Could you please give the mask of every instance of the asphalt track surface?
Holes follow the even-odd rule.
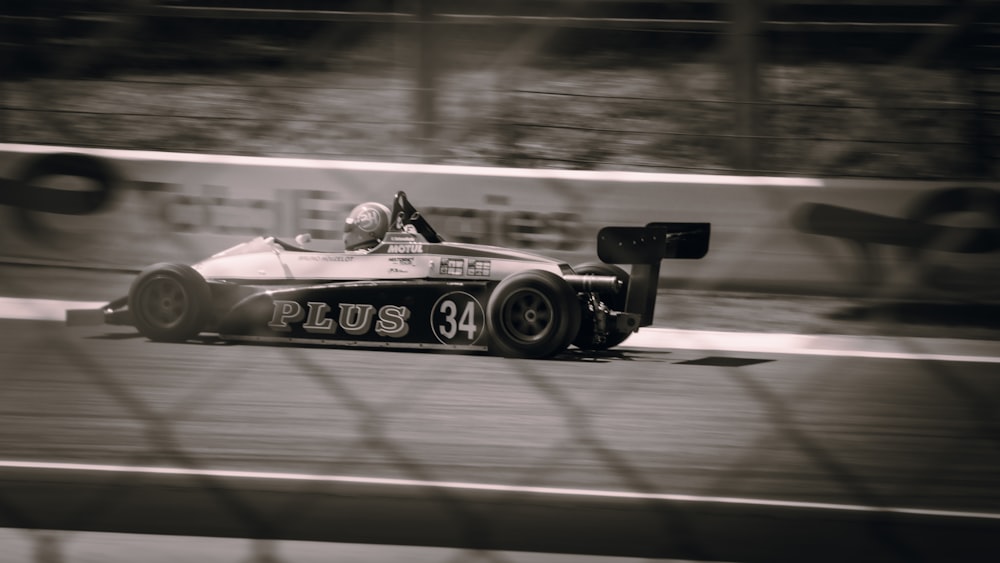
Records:
[[[522,361],[479,355],[227,344],[211,338],[181,344],[151,343],[128,328],[103,327],[69,328],[57,322],[0,319],[0,449],[5,460],[260,471],[491,484],[518,487],[571,488],[989,514],[1000,512],[1000,382],[997,362],[924,359],[925,341],[908,337],[897,340],[913,357],[864,357],[847,349],[837,356],[767,352],[631,347],[599,355],[570,352],[549,361]],[[29,291],[25,284],[8,284],[9,293],[81,298],[116,297],[120,278],[81,294],[67,295],[55,284]],[[881,325],[868,323],[865,331],[876,333]],[[745,307],[737,313],[745,318],[755,314]],[[979,339],[980,354],[990,346]]]
[[[1000,397],[996,364],[661,350],[627,350],[601,356],[570,353],[550,361],[519,361],[487,356],[224,344],[213,339],[181,344],[152,343],[122,328],[67,328],[53,322],[1,321],[4,394],[0,404],[0,443],[7,459],[185,466],[580,488],[591,488],[989,512],[1000,506],[1000,456],[995,397]]]

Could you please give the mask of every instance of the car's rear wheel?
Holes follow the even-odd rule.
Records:
[[[488,302],[487,323],[491,339],[491,348],[493,352],[507,357],[534,358],[550,357],[566,349],[579,330],[580,318],[580,306],[576,293],[564,279],[553,273],[541,270],[529,270],[505,278],[494,290]]]
[[[162,263],[151,266],[140,273],[131,285],[128,298],[129,310],[132,315],[134,324],[141,334],[154,341],[183,341],[199,334],[208,324],[211,311],[211,294],[207,281],[189,265]]]
[[[606,292],[598,292],[599,299],[611,309],[617,311],[625,311],[627,294],[630,278],[629,274],[623,269],[615,265],[596,262],[588,262],[574,267],[574,273],[581,275],[615,276],[623,282],[622,288],[616,293]],[[605,350],[618,345],[625,341],[633,332],[616,331],[612,326],[607,331],[605,341],[598,343],[594,343],[595,321],[593,313],[589,311],[583,315],[579,332],[574,339],[573,344],[579,348],[587,350]]]

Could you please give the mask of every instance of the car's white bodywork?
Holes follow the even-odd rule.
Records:
[[[406,241],[401,243],[399,237],[385,241],[369,251],[341,252],[323,252],[295,246],[271,237],[259,237],[220,252],[192,266],[208,280],[219,280],[270,283],[286,281],[292,284],[322,281],[434,279],[441,280],[480,280],[499,281],[514,273],[528,269],[539,269],[562,275],[572,272],[569,266],[556,260],[538,255],[496,247],[455,243],[429,243],[419,235],[405,233]]]

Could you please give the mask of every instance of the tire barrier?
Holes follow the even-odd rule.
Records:
[[[67,215],[85,215],[95,213],[108,207],[120,182],[120,177],[113,164],[108,160],[86,154],[74,153],[53,153],[35,157],[22,164],[14,179],[0,178],[0,205],[15,207],[14,222],[22,231],[35,236],[45,236],[47,230],[38,219],[37,212]],[[69,178],[71,189],[46,185],[55,179],[58,185],[66,185]]]
[[[119,182],[118,174],[110,161],[85,154],[71,153],[58,153],[40,156],[27,162],[15,179],[0,179],[3,188],[0,192],[0,205],[8,205],[32,211],[63,214],[91,214],[107,206]],[[88,189],[63,189],[44,186],[40,181],[57,176],[73,177],[90,182]]]
[[[847,241],[855,251],[858,265],[857,278],[862,286],[873,292],[888,280],[880,252],[874,245],[898,246],[901,260],[909,268],[912,279],[925,288],[963,299],[981,299],[996,295],[1000,289],[1000,271],[997,253],[1000,249],[1000,191],[982,187],[955,187],[932,191],[916,196],[904,217],[893,217],[841,206],[819,203],[801,204],[793,214],[792,223],[803,233],[836,237]]]
[[[916,266],[916,276],[923,285],[958,295],[1000,295],[1000,191],[979,187],[957,187],[930,193],[916,199],[907,214],[908,219],[934,225],[946,225],[935,231],[935,237],[922,246],[903,248],[903,256]],[[964,259],[955,260],[956,253],[962,254]]]

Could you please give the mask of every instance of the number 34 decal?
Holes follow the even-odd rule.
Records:
[[[445,344],[466,345],[475,343],[481,335],[485,324],[485,316],[481,304],[470,294],[463,292],[451,292],[438,299],[434,306],[431,317],[432,330],[439,341]]]

